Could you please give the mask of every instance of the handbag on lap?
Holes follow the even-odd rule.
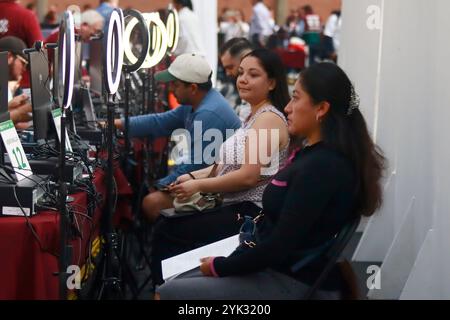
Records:
[[[215,208],[221,206],[223,201],[222,196],[218,193],[205,193],[197,192],[191,196],[188,200],[184,202],[180,202],[175,198],[173,202],[173,205],[176,212],[182,212],[197,211],[201,212],[206,210]],[[208,177],[209,178],[213,177],[216,171],[218,165],[215,163]]]

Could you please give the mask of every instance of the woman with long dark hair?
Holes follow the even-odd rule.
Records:
[[[285,109],[288,115],[289,133],[304,140],[303,147],[292,154],[289,164],[278,173],[266,189],[263,198],[263,225],[272,225],[260,235],[259,242],[245,250],[237,250],[228,257],[210,257],[202,259],[201,267],[168,282],[157,290],[157,298],[168,299],[301,299],[317,278],[327,261],[322,255],[311,263],[299,269],[295,267],[303,253],[322,247],[334,239],[334,235],[359,216],[371,216],[382,203],[381,181],[384,165],[384,158],[371,139],[364,119],[358,108],[359,104],[355,91],[347,75],[336,64],[322,63],[313,66],[302,72],[295,86],[293,97]],[[335,268],[324,282],[316,298],[339,298],[339,291],[344,287],[341,273]]]

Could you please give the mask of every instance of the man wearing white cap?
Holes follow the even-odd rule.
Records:
[[[163,113],[143,115],[130,118],[129,137],[149,137],[153,138],[170,136],[175,129],[185,129],[190,136],[190,152],[184,164],[177,165],[171,174],[157,182],[155,186],[158,190],[149,194],[143,201],[143,211],[149,220],[153,221],[158,217],[161,210],[173,206],[173,197],[167,192],[163,191],[164,188],[174,182],[180,175],[201,169],[212,163],[215,157],[213,149],[209,154],[203,151],[212,142],[203,140],[204,133],[209,129],[218,129],[225,139],[227,129],[237,129],[241,126],[241,122],[225,98],[212,87],[211,78],[212,70],[205,58],[197,54],[187,53],[177,57],[167,70],[157,73],[155,77],[156,81],[170,82],[170,87],[181,106],[173,110]],[[124,120],[116,120],[116,126],[120,129],[124,128]],[[201,135],[194,131],[194,124],[197,129],[201,127]],[[193,151],[201,148],[201,154]]]

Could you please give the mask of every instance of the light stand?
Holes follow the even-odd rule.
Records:
[[[121,285],[119,265],[119,261],[116,253],[118,248],[118,235],[114,232],[113,223],[112,223],[115,205],[114,194],[114,189],[117,196],[117,187],[114,187],[114,142],[113,142],[115,126],[114,125],[114,118],[116,105],[115,96],[118,90],[123,63],[123,46],[122,41],[124,20],[121,9],[114,9],[111,14],[106,33],[103,41],[106,52],[103,57],[103,69],[105,80],[105,85],[108,97],[107,102],[107,156],[106,181],[107,190],[106,201],[106,206],[103,219],[103,232],[106,240],[105,263],[105,272],[101,290],[101,294],[107,299],[117,299],[121,297]]]
[[[66,155],[66,114],[65,110],[70,107],[73,92],[74,74],[75,41],[74,22],[71,11],[65,11],[63,17],[59,31],[58,47],[59,47],[58,63],[59,67],[58,74],[60,79],[59,83],[57,100],[62,111],[61,122],[60,147],[59,162],[59,179],[58,183],[59,187],[60,232],[60,246],[59,269],[59,291],[61,299],[67,300],[67,270],[72,258],[72,248],[69,244],[70,232],[70,218],[66,207],[67,191],[67,186],[64,178]]]
[[[130,107],[129,98],[131,83],[130,74],[140,69],[146,58],[149,48],[149,33],[145,19],[139,11],[131,9],[124,11],[125,20],[128,17],[133,17],[126,26],[124,34],[124,51],[126,59],[130,64],[124,64],[123,69],[125,73],[125,102],[124,119],[125,123],[124,127],[125,151],[125,155],[123,161],[123,167],[127,175],[129,170],[128,169],[129,157],[131,150],[131,144],[129,134],[129,119]],[[142,47],[140,56],[136,59],[131,49],[131,34],[137,24],[142,36]]]
[[[0,124],[10,119],[9,115],[8,106],[8,75],[7,75],[0,78]],[[0,70],[8,70],[8,52],[0,52]],[[3,139],[0,139],[0,164],[3,169],[5,164],[5,159],[4,155],[6,148],[4,145]]]

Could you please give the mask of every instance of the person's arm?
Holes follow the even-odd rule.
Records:
[[[255,272],[270,267],[282,264],[302,242],[314,224],[320,219],[323,212],[329,201],[335,193],[338,187],[336,176],[330,169],[328,164],[316,165],[312,164],[307,167],[302,168],[302,171],[296,174],[294,178],[290,180],[286,198],[279,219],[274,227],[274,229],[268,238],[264,239],[253,248],[246,251],[238,255],[232,255],[227,258],[221,257],[216,257],[212,263],[213,268],[218,276],[227,276]]]
[[[159,113],[130,117],[129,121],[129,133],[130,137],[146,137],[150,136],[154,138],[159,137],[170,136],[175,129],[184,128],[184,122],[186,114],[191,108],[186,106],[181,106],[173,110],[162,113]],[[117,128],[123,130],[125,126],[124,119],[115,122]]]
[[[187,181],[189,180],[198,179],[202,179],[207,178],[210,174],[214,166],[215,165],[211,165],[211,166],[198,170],[190,172],[188,173],[190,174],[184,174],[178,177],[176,182],[178,183],[182,183]],[[217,175],[217,171],[216,169],[216,173]]]
[[[254,187],[259,183],[263,168],[263,165],[267,165],[267,161],[271,161],[273,153],[278,153],[280,146],[285,146],[288,139],[287,129],[285,123],[276,115],[269,113],[260,115],[252,127],[254,134],[250,133],[245,146],[245,154],[244,159],[245,161],[238,170],[233,171],[224,175],[205,179],[198,179],[194,181],[188,181],[183,184],[177,185],[174,189],[181,201],[188,198],[197,192],[212,193],[220,192],[218,193],[236,192],[249,189]],[[277,141],[272,141],[271,134],[261,134],[261,132],[268,130],[278,130],[280,139]],[[261,156],[267,157],[264,160]],[[263,146],[265,150],[260,150]]]

